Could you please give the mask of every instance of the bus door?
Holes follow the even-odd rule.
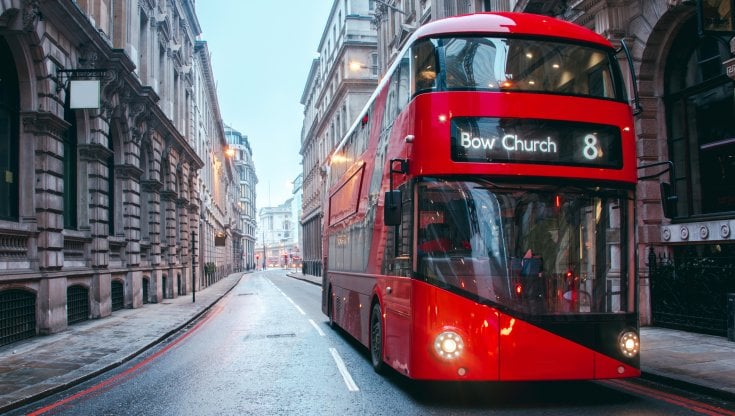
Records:
[[[385,315],[385,324],[384,328],[385,338],[384,344],[385,356],[389,358],[389,363],[400,371],[407,370],[410,347],[409,335],[411,330],[412,310],[411,304],[412,292],[411,265],[411,247],[413,223],[412,218],[412,197],[405,184],[396,188],[401,191],[402,207],[401,221],[399,225],[393,226],[386,226],[386,235],[383,269],[385,280],[382,284],[383,298],[383,311]]]

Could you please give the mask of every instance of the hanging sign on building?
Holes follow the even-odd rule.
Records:
[[[215,246],[225,246],[226,240],[226,234],[222,233],[217,233],[219,234],[215,235]]]
[[[100,108],[100,80],[70,80],[69,84],[70,96],[70,109],[93,109]]]

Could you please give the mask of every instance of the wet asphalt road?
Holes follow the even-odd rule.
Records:
[[[659,387],[627,382],[593,382],[478,384],[433,383],[410,381],[394,372],[382,377],[372,371],[366,350],[342,332],[330,330],[320,309],[321,289],[315,285],[290,278],[280,269],[248,275],[200,321],[194,323],[186,330],[124,366],[78,387],[12,413],[29,414],[40,409],[42,414],[85,415],[438,415],[512,414],[567,415],[573,414],[646,415],[735,414],[725,408],[732,405],[682,393],[660,391]]]

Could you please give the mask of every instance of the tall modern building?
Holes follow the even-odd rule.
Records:
[[[324,202],[324,166],[330,155],[370,96],[377,85],[379,71],[375,29],[372,25],[375,1],[369,0],[335,0],[318,46],[319,58],[313,61],[301,99],[305,115],[302,129],[301,150],[303,169],[303,201],[300,221],[303,232],[303,249],[304,273],[320,275],[322,268],[321,234]]]
[[[257,223],[256,216],[256,186],[258,182],[253,158],[253,154],[248,137],[229,126],[225,125],[225,131],[229,148],[228,153],[234,160],[239,191],[239,200],[240,216],[238,228],[242,231],[238,247],[234,249],[234,261],[240,263],[243,268],[249,270],[255,268],[255,247]]]
[[[0,317],[14,316],[18,319],[0,319],[0,346],[38,334],[59,332],[80,321],[107,316],[123,308],[141,308],[147,303],[183,295],[212,281],[201,279],[205,262],[213,262],[212,279],[227,269],[229,262],[219,256],[226,248],[231,218],[239,218],[227,202],[233,200],[230,163],[223,157],[224,135],[207,54],[197,39],[201,31],[192,0],[149,1],[11,0],[0,2]]]

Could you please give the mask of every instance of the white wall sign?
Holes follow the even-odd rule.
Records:
[[[70,109],[79,109],[100,108],[100,80],[70,80],[70,93]]]

